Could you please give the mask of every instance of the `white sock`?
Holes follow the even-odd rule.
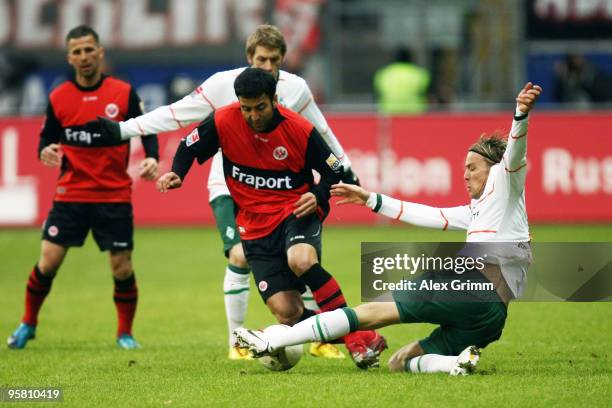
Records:
[[[408,365],[410,372],[417,373],[436,373],[440,372],[449,373],[455,365],[457,360],[457,356],[447,356],[435,354],[427,354],[413,358],[410,360]]]
[[[225,271],[223,286],[225,307],[227,322],[229,333],[229,346],[233,347],[237,341],[233,333],[236,328],[243,326],[247,310],[249,294],[249,273],[237,273],[232,271],[229,265]],[[235,270],[248,271],[248,269],[243,269],[232,267]]]
[[[306,287],[306,291],[303,293],[301,295],[303,302],[306,308],[315,311],[317,311],[319,308],[314,298],[314,296],[311,290],[307,285]]]
[[[289,329],[275,335],[271,335],[268,339],[271,350],[293,345],[311,342],[326,342],[344,336],[350,332],[350,326],[349,319],[346,313],[343,309],[337,309],[332,311],[319,314],[296,324]]]

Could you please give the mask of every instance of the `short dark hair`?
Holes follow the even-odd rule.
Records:
[[[96,44],[99,44],[99,37],[97,33],[94,29],[89,26],[85,25],[80,25],[70,30],[66,36],[65,42],[68,43],[70,39],[75,39],[83,37],[90,35],[95,39]]]
[[[467,150],[476,153],[484,157],[489,164],[492,165],[502,162],[501,161],[506,149],[507,143],[503,135],[499,131],[489,135],[485,134],[481,135],[478,141]]]
[[[272,74],[260,68],[246,68],[236,79],[234,83],[234,89],[237,97],[252,98],[256,98],[264,94],[268,96],[272,101],[276,92],[276,80]]]

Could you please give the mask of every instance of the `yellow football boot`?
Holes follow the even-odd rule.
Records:
[[[254,358],[253,357],[250,351],[246,348],[242,348],[238,346],[234,346],[229,349],[228,355],[228,359],[233,360],[251,360]]]
[[[312,342],[314,343],[310,343],[309,352],[312,356],[331,359],[341,359],[345,358],[344,353],[338,349],[335,345],[328,343]]]

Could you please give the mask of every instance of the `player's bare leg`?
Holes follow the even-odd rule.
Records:
[[[241,328],[236,333],[241,345],[248,347],[258,355],[273,353],[279,348],[314,341],[329,341],[340,338],[346,338],[348,334],[356,332],[360,329],[384,326],[400,322],[399,314],[394,303],[383,302],[362,305],[355,309],[345,308],[338,309],[313,316],[296,324],[288,330],[278,334],[269,334]],[[362,350],[354,359],[360,369],[376,366],[379,362],[380,352],[387,347],[383,337],[377,334],[379,338],[375,348],[364,345]]]
[[[38,315],[44,301],[51,289],[52,282],[67,253],[68,248],[62,246],[51,242],[47,240],[42,240],[41,247],[41,251],[39,260],[32,270],[28,279],[25,300],[25,312],[20,325],[7,339],[7,344],[9,348],[18,349],[24,348],[29,340],[34,339],[38,320]]]
[[[266,304],[279,323],[282,324],[291,326],[297,323],[302,319],[305,309],[299,292],[295,291],[282,291],[276,293],[267,299]]]
[[[131,258],[132,250],[122,250],[118,251],[111,251],[110,256],[111,267],[114,280],[114,292],[113,297],[118,317],[117,340],[118,346],[124,349],[135,349],[140,347],[133,337],[132,332],[132,326],[136,310],[138,298],[138,290],[133,269]]]

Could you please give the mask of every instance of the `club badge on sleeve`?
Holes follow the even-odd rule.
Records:
[[[326,162],[330,168],[334,171],[336,171],[340,169],[341,165],[341,163],[339,159],[332,153],[330,153],[330,154],[326,160]]]
[[[189,147],[195,143],[200,140],[199,134],[197,129],[196,127],[185,139],[185,143],[187,147]]]

